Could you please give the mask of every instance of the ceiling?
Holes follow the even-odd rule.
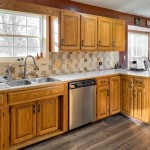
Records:
[[[118,11],[130,14],[135,14],[133,15],[141,16],[145,17],[150,18],[150,0],[70,0],[72,1],[86,4],[106,8]]]

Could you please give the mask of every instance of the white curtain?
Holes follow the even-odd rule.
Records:
[[[148,58],[148,33],[132,32],[128,32],[128,66],[129,68],[131,64],[129,63],[132,61],[137,61],[137,68],[145,68],[144,65],[144,60],[147,60]]]

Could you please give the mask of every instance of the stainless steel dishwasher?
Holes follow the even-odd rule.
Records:
[[[96,83],[95,79],[91,79],[89,80],[85,80],[74,82],[69,83],[69,130],[76,128],[89,123],[92,122],[96,121]]]

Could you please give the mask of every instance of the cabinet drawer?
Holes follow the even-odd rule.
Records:
[[[134,78],[134,85],[136,86],[145,87],[145,79],[138,78]]]
[[[10,103],[14,103],[27,101],[39,99],[46,97],[47,97],[63,93],[65,90],[65,85],[60,85],[62,86],[58,86],[47,88],[38,89],[25,91],[21,92],[10,93],[8,96],[8,102]]]
[[[98,86],[107,85],[109,84],[109,78],[101,78],[103,79],[99,79],[98,78],[97,83]]]

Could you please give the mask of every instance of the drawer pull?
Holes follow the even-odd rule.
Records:
[[[142,81],[136,81],[136,83],[142,84]]]
[[[106,81],[101,81],[101,83],[106,83]]]

